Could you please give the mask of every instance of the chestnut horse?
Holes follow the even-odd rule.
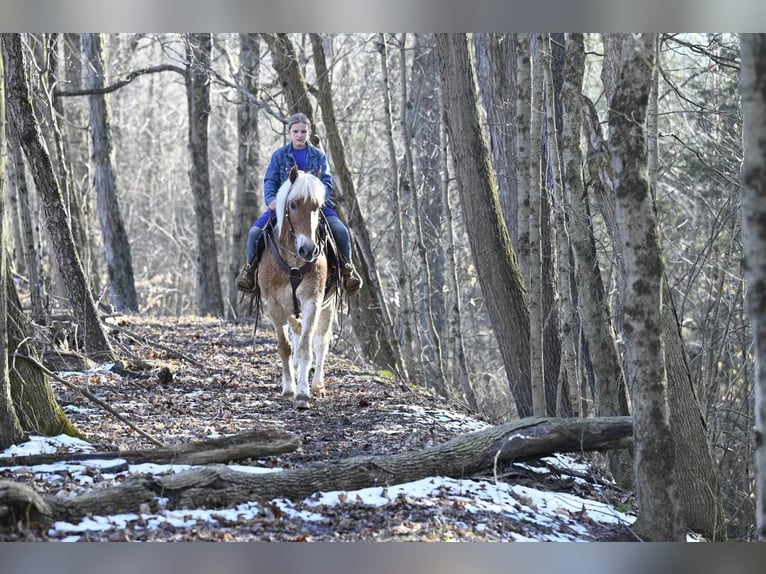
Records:
[[[258,284],[278,339],[278,351],[282,364],[282,397],[294,400],[295,408],[309,409],[311,390],[320,395],[324,386],[324,362],[331,338],[336,305],[337,289],[334,285],[326,294],[325,289],[328,278],[328,259],[319,232],[321,213],[325,200],[325,188],[320,179],[312,174],[300,171],[293,167],[286,182],[279,189],[276,202],[276,226],[266,232],[266,245],[258,269]],[[316,362],[310,388],[308,381],[314,357]]]

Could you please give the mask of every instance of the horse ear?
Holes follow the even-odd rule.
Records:
[[[293,165],[289,173],[289,179],[292,185],[292,183],[294,183],[297,178],[298,174],[298,170],[297,165]]]

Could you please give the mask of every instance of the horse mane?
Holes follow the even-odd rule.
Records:
[[[281,185],[278,191],[276,201],[276,210],[277,220],[276,231],[278,235],[281,233],[281,228],[284,217],[287,201],[293,199],[303,201],[310,201],[319,206],[325,204],[325,189],[320,179],[311,173],[300,171],[294,168],[296,173],[294,180],[291,182],[292,176]]]

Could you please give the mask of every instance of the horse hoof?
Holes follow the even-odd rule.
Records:
[[[281,396],[283,400],[290,401],[292,401],[296,393],[292,392],[283,392]]]
[[[310,398],[306,395],[298,395],[295,400],[295,407],[302,410],[310,408]]]

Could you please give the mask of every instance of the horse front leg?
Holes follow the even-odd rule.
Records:
[[[287,336],[287,327],[285,326],[277,329],[278,343],[278,351],[282,365],[282,397],[291,400],[295,395],[296,390],[295,371],[291,360],[292,346]]]
[[[306,409],[310,407],[310,389],[308,380],[313,358],[313,351],[311,343],[313,333],[316,325],[315,310],[313,306],[304,304],[303,309],[303,316],[301,320],[296,320],[291,317],[290,324],[297,336],[297,343],[294,347],[293,352],[296,370],[297,386],[295,400],[295,406],[299,409]]]
[[[324,388],[324,365],[325,359],[332,337],[332,327],[334,319],[335,303],[328,301],[320,311],[319,318],[313,339],[315,359],[315,370],[311,385],[312,391],[319,395],[323,394]]]

